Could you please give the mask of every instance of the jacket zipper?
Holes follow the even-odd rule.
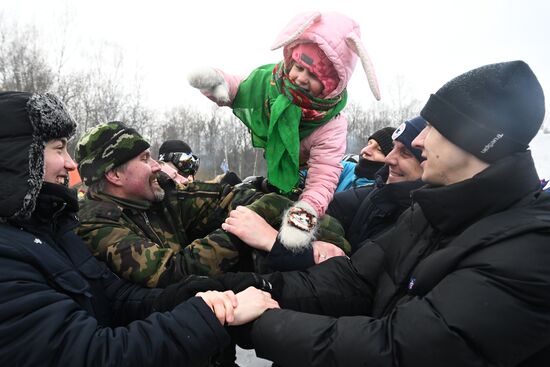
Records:
[[[159,245],[160,245],[163,247],[165,246],[163,241],[161,240],[159,236],[150,224],[150,222],[146,213],[144,212],[141,213],[144,219],[146,224],[150,230],[155,236],[158,241]]]

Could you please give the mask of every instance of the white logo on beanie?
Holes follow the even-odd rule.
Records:
[[[392,136],[392,140],[394,140],[397,138],[405,131],[406,127],[406,123],[404,122],[393,132]]]
[[[500,133],[499,133],[481,150],[481,154],[485,154],[486,153],[492,148],[493,148],[496,143],[503,137],[504,137],[504,134]]]

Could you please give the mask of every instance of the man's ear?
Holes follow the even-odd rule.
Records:
[[[121,175],[119,171],[115,169],[111,169],[104,174],[104,176],[109,183],[113,185],[118,187],[123,186]]]

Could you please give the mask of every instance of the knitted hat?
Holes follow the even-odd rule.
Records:
[[[198,170],[200,162],[199,157],[193,154],[189,145],[181,140],[168,140],[162,144],[159,150],[159,155],[158,159],[159,161],[172,163],[178,171],[179,174],[187,177],[190,175],[195,175]]]
[[[292,59],[300,64],[317,77],[323,86],[322,96],[326,96],[338,86],[339,82],[338,75],[332,63],[315,43],[300,43],[292,51]]]
[[[0,218],[28,218],[35,209],[37,198],[43,184],[44,172],[44,149],[47,142],[53,139],[70,138],[74,132],[76,124],[61,101],[54,94],[36,94],[25,92],[0,92],[0,159],[1,163],[0,190]]]
[[[414,155],[420,163],[426,159],[421,155],[422,151],[416,148],[412,147],[411,143],[420,133],[426,126],[426,122],[423,117],[418,116],[410,120],[403,122],[395,131],[392,136],[392,139],[400,142],[404,144],[407,149]]]
[[[79,172],[87,186],[103,177],[106,172],[130,160],[148,148],[150,144],[142,138],[140,134],[132,128],[130,128],[120,122],[116,121],[97,125],[81,137],[77,145],[75,154],[78,165]]]
[[[431,96],[420,114],[445,137],[453,143],[484,161],[490,163],[513,153],[524,151],[528,148],[529,143],[538,131],[544,118],[545,106],[543,90],[536,77],[528,65],[522,61],[511,61],[483,66],[465,73],[451,80]]]
[[[372,139],[376,141],[379,145],[382,151],[385,156],[389,154],[389,153],[393,148],[393,143],[392,134],[396,129],[393,127],[386,127],[377,131],[367,138],[367,142]]]
[[[169,153],[179,153],[184,152],[182,153],[192,154],[192,149],[188,144],[181,140],[167,140],[160,146],[159,151],[159,160],[163,161],[162,157],[167,155]]]

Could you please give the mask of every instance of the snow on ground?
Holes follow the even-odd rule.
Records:
[[[543,134],[541,131],[533,140],[530,145],[535,164],[540,178],[550,179],[550,134]],[[242,367],[271,367],[271,362],[263,359],[258,358],[253,350],[244,350],[237,347],[237,364]]]
[[[241,367],[271,367],[272,362],[267,360],[256,357],[254,350],[245,350],[237,347],[237,359],[236,363]]]

